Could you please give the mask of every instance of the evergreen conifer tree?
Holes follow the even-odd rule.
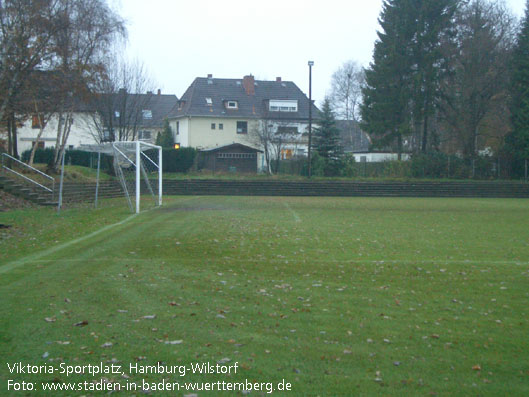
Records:
[[[512,100],[510,106],[512,127],[512,131],[506,138],[506,148],[512,159],[512,173],[519,176],[524,175],[525,161],[529,160],[529,0],[526,4],[525,16],[522,22],[522,26],[517,39],[517,42],[513,56],[512,69],[511,96]]]
[[[383,5],[383,9],[379,19],[382,31],[378,33],[379,38],[375,44],[373,60],[366,72],[366,85],[363,91],[363,103],[361,107],[362,126],[374,139],[375,146],[382,147],[390,146],[399,153],[399,158],[403,148],[403,138],[415,132],[420,136],[421,150],[425,151],[427,147],[429,128],[429,119],[434,112],[436,102],[440,94],[440,82],[446,65],[440,49],[443,40],[449,35],[454,13],[460,0],[386,0]]]
[[[341,167],[343,160],[343,149],[340,137],[340,132],[336,125],[336,121],[331,106],[329,98],[326,98],[323,104],[319,123],[318,121],[319,127],[315,129],[315,138],[314,147],[319,155],[323,158],[325,163],[324,168],[324,176],[336,176],[340,174]]]
[[[361,106],[362,128],[368,132],[372,137],[376,147],[392,146],[401,155],[403,137],[411,133],[410,127],[411,123],[410,98],[411,78],[410,73],[412,61],[409,51],[409,43],[411,39],[412,31],[410,23],[406,18],[402,4],[404,0],[389,0],[383,3],[383,9],[379,19],[382,31],[378,33],[379,38],[375,44],[373,60],[366,72],[366,85],[363,90],[363,102]]]
[[[164,127],[162,132],[157,134],[156,145],[162,146],[164,148],[173,148],[175,143],[172,130],[167,119],[165,119],[164,122]]]

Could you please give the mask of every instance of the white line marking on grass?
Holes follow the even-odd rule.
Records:
[[[284,206],[290,211],[294,218],[296,223],[301,223],[301,219],[297,213],[297,212],[292,209],[288,203],[289,202],[283,201]]]
[[[0,268],[0,274],[5,273],[16,268],[21,266],[29,262],[36,261],[44,257],[66,248],[91,238],[96,236],[109,230],[113,228],[124,224],[136,217],[139,214],[133,214],[121,221],[114,224],[108,225],[100,229],[89,234],[70,241],[54,247],[48,249],[35,254],[31,254],[23,258],[16,260],[5,265]]]

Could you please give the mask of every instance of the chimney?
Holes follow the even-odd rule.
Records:
[[[161,89],[158,89],[157,91],[157,95],[160,96],[161,94]]]
[[[276,82],[281,82],[282,80],[282,78],[280,77],[276,77]]]
[[[254,76],[252,75],[248,75],[243,77],[243,86],[248,96],[249,95],[255,95],[255,83]]]
[[[152,95],[154,93],[151,91],[147,91],[148,96],[149,95]]]
[[[208,79],[212,79],[213,77],[213,75],[212,74],[208,74],[207,77]]]

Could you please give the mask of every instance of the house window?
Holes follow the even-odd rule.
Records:
[[[119,118],[120,116],[120,112],[119,111],[115,111],[114,114],[115,118]]]
[[[224,159],[249,159],[256,158],[256,153],[218,153],[215,158]]]
[[[176,124],[176,135],[179,135],[180,131],[179,125],[179,121],[177,121]]]
[[[42,149],[46,148],[45,147],[45,142],[43,141],[39,141],[37,147],[37,148]],[[32,146],[35,146],[35,141],[33,141],[32,144]]]
[[[277,133],[280,134],[298,134],[298,131],[297,127],[279,126],[277,129]]]
[[[211,129],[214,130],[216,129],[216,124],[215,123],[211,123]]]
[[[141,140],[150,140],[151,138],[151,131],[146,131],[142,130],[138,132],[138,139]]]
[[[297,112],[298,110],[298,104],[297,100],[270,100],[269,105],[269,109],[270,111],[291,112]]]
[[[237,109],[238,107],[238,102],[236,101],[227,101],[226,106],[229,109]]]
[[[281,152],[281,159],[286,160],[292,159],[292,154],[293,154],[291,149],[282,149]]]
[[[247,121],[237,121],[237,134],[247,134],[248,132],[248,125]]]
[[[208,97],[204,99],[206,99],[206,102],[208,106],[212,106],[212,98]]]
[[[143,119],[152,119],[152,111],[150,110],[142,110]]]
[[[223,123],[219,123],[219,130],[223,130]]]
[[[74,149],[74,145],[69,145],[69,148],[68,146],[69,150],[73,150]]]
[[[39,115],[35,114],[33,115],[32,116],[32,128],[35,129],[39,129],[41,128],[41,124],[40,120]]]

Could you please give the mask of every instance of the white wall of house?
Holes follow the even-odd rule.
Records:
[[[75,113],[73,117],[73,122],[66,146],[74,148],[82,144],[91,144],[96,143],[95,135],[95,129],[91,115],[86,113]],[[18,150],[20,154],[25,151],[31,149],[41,129],[32,127],[32,119],[29,117],[17,131],[18,141]],[[58,115],[53,115],[46,125],[39,141],[43,142],[45,148],[55,146],[57,137]]]
[[[170,121],[171,128],[175,135],[175,143],[179,143],[183,147],[189,147],[189,118],[181,118],[174,120]]]
[[[361,161],[372,162],[394,161],[398,160],[398,153],[353,153],[356,162],[363,162]],[[402,160],[406,161],[410,159],[410,156],[407,154],[402,154],[401,157]]]
[[[183,147],[193,147],[199,149],[209,149],[235,143],[239,143],[250,146],[257,147],[251,135],[252,130],[257,124],[256,120],[224,118],[208,117],[186,117],[172,120],[171,125],[174,131],[180,131],[176,136],[176,141]],[[247,122],[247,133],[237,133],[237,121]],[[179,124],[177,128],[177,121]]]

